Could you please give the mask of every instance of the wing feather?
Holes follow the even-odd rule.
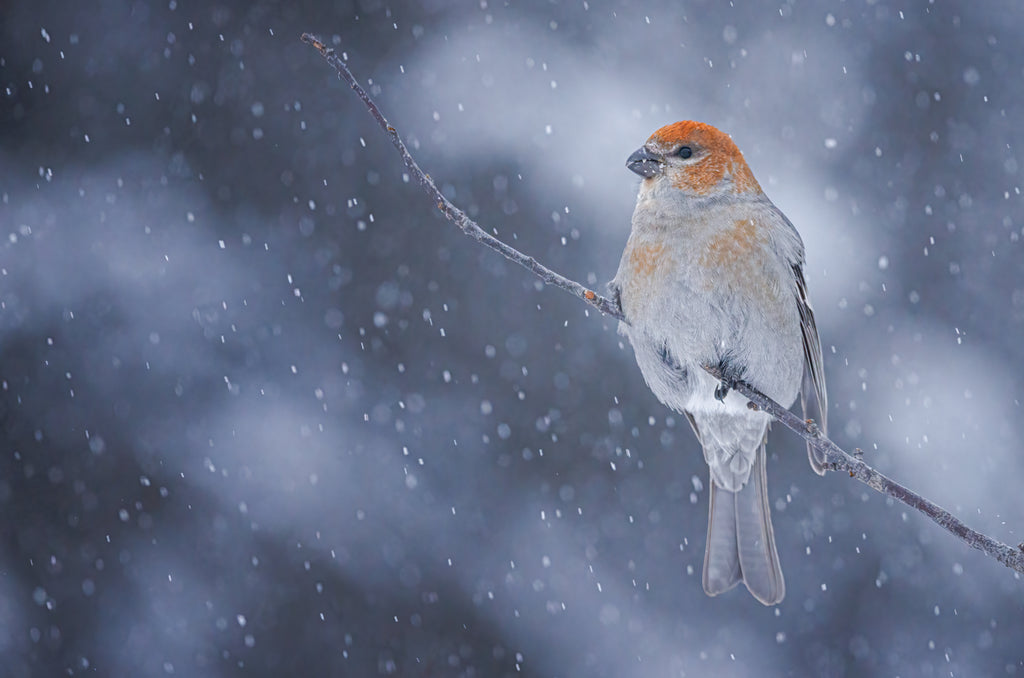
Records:
[[[805,366],[801,390],[801,403],[805,418],[814,419],[823,433],[827,436],[827,421],[828,405],[821,346],[812,308],[809,300],[801,262],[792,265],[796,285],[796,298],[800,319]],[[808,456],[812,467],[820,476],[825,474],[825,459],[808,444]]]

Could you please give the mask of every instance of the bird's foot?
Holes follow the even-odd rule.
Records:
[[[737,386],[742,385],[752,390],[756,390],[748,381],[738,379],[722,379],[715,389],[714,396],[718,401],[723,402],[728,395],[730,391],[735,390]],[[749,403],[749,405],[753,405],[752,409],[758,409],[756,403]]]
[[[715,371],[721,380],[714,390],[714,396],[718,401],[723,402],[731,390],[735,389],[738,384],[744,384],[750,386],[743,379],[745,372],[745,367],[723,357],[715,367]]]

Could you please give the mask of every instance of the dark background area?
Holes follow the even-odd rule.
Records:
[[[637,182],[623,162],[658,126],[681,119],[704,120],[732,133],[764,188],[802,232],[826,359],[833,439],[993,536],[1012,544],[1023,541],[1024,214],[1020,188],[1024,109],[1024,11],[1014,2],[456,2],[13,2],[0,12],[0,674],[146,676],[985,676],[1024,675],[1024,581],[915,514],[840,475],[813,476],[801,442],[778,426],[770,439],[769,485],[788,598],[766,609],[741,590],[707,599],[699,585],[706,526],[707,469],[687,424],[654,400],[611,322],[462,236],[404,176],[400,161],[358,100],[298,35],[312,30],[338,46],[444,192],[488,228],[557,270],[596,288],[612,277],[627,235]]]

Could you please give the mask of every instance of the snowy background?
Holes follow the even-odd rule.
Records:
[[[460,235],[403,176],[399,159],[356,98],[298,35],[307,30],[333,39],[446,193],[488,227],[566,275],[598,287],[612,277],[626,237],[638,180],[623,161],[658,126],[681,119],[701,119],[732,133],[764,188],[803,233],[826,360],[835,440],[1008,544],[1024,541],[1024,345],[1024,156],[1024,9],[1016,2],[533,2],[62,2],[5,2],[0,15],[0,658],[3,676],[641,676],[1024,676],[1024,581],[924,520],[841,475],[813,476],[800,440],[778,428],[770,439],[769,485],[788,598],[765,609],[741,589],[713,600],[699,585],[706,526],[706,467],[687,424],[655,401],[611,322]]]

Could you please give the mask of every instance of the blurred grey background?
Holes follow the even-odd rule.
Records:
[[[732,133],[766,191],[802,232],[826,358],[834,439],[978,527],[1012,545],[1023,541],[1024,212],[1020,195],[1024,105],[1024,10],[1017,2],[532,2],[150,2],[4,2],[0,23],[0,674],[142,676],[996,676],[1024,674],[1024,581],[915,514],[840,475],[813,476],[801,442],[778,426],[770,438],[769,484],[788,597],[770,610],[740,590],[708,599],[699,585],[706,526],[706,467],[686,422],[653,399],[611,322],[460,235],[404,176],[399,159],[360,103],[298,34],[313,30],[339,48],[447,195],[500,236],[570,277],[598,287],[612,276],[626,238],[638,180],[623,163],[656,127],[681,119],[704,120]]]

